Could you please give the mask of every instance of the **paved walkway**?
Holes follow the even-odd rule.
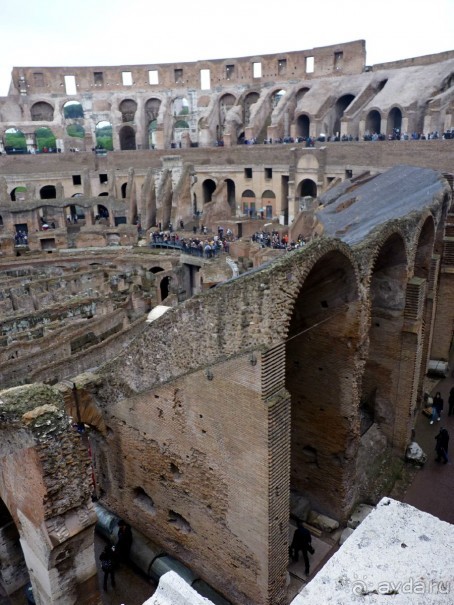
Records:
[[[444,400],[444,409],[442,413],[440,422],[435,421],[433,425],[430,425],[430,420],[420,412],[416,424],[416,433],[415,440],[428,456],[428,460],[422,469],[418,470],[412,483],[406,492],[403,501],[423,511],[431,514],[449,523],[454,523],[454,507],[452,501],[452,495],[454,491],[454,416],[448,417],[448,398],[450,389],[454,386],[454,378],[450,375],[445,380],[435,381],[431,389],[432,396],[439,390]],[[442,426],[446,428],[450,435],[450,445],[448,454],[449,460],[448,464],[439,463],[435,462],[435,437]]]

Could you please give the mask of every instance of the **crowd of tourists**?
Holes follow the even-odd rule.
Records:
[[[195,225],[193,228],[193,236],[181,236],[173,230],[173,226],[170,222],[167,230],[162,230],[161,223],[150,235],[150,245],[154,247],[168,247],[180,249],[184,253],[206,258],[214,258],[223,253],[228,254],[230,250],[230,243],[234,238],[231,229],[227,229],[224,234],[224,227],[218,227],[218,231],[216,235],[208,234],[208,228],[202,224],[200,227],[200,234],[202,237],[197,236],[198,229]],[[185,228],[181,220],[180,227]]]
[[[300,233],[296,240],[289,240],[288,234],[280,234],[278,231],[274,230],[270,232],[266,231],[258,231],[253,234],[251,238],[253,242],[259,243],[264,248],[283,249],[287,251],[302,247],[306,244],[306,241]]]

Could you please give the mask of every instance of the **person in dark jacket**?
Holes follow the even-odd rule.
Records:
[[[106,592],[107,590],[107,585],[109,574],[111,578],[111,584],[114,589],[115,587],[115,569],[116,559],[114,547],[107,543],[99,558],[101,562],[101,568],[103,572],[104,576],[103,581],[103,587]]]
[[[124,563],[128,561],[129,557],[129,554],[133,538],[132,533],[131,526],[123,520],[119,520],[118,525],[118,538],[116,546],[116,554],[119,560]]]
[[[294,533],[292,542],[290,546],[290,555],[293,561],[297,562],[299,558],[299,553],[301,550],[305,564],[305,574],[309,575],[310,566],[308,553],[314,554],[314,550],[311,543],[311,533],[303,525],[301,521],[297,521],[297,528]]]
[[[449,398],[448,401],[449,405],[448,416],[454,415],[454,387],[452,387],[449,394]]]
[[[444,403],[443,399],[440,392],[437,392],[434,398],[433,397],[432,410],[432,415],[430,423],[432,425],[436,418],[439,422],[441,419],[441,413],[443,409]]]
[[[436,461],[440,462],[442,458],[445,464],[449,461],[448,460],[447,452],[448,454],[449,434],[445,428],[441,428],[439,432],[435,438],[436,442],[436,446],[435,448],[437,455]]]

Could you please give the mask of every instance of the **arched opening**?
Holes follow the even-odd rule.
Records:
[[[3,218],[1,214],[0,216],[0,227],[3,227],[4,225]]]
[[[365,127],[366,131],[366,135],[380,134],[381,130],[381,115],[377,110],[373,110],[368,113],[366,120]]]
[[[249,124],[252,107],[259,99],[259,93],[255,92],[250,92],[252,93],[247,94],[244,100],[243,107],[243,124],[247,126]]]
[[[32,121],[53,121],[54,117],[54,109],[49,103],[43,102],[38,102],[33,104],[30,110],[31,116]]]
[[[149,271],[154,274],[164,271],[164,269],[162,267],[156,266],[151,268],[150,267]]]
[[[43,127],[36,129],[35,134],[36,147],[39,152],[47,153],[56,152],[56,139],[51,129],[46,127]]]
[[[397,107],[393,107],[390,111],[388,115],[387,126],[387,134],[390,134],[400,138],[401,129],[402,127],[402,111]]]
[[[82,207],[75,204],[71,204],[70,206],[65,208],[66,214],[66,219],[68,223],[77,223],[85,220],[85,211]]]
[[[275,91],[272,95],[271,100],[271,104],[273,110],[277,105],[278,105],[282,98],[286,95],[286,91],[282,89],[281,90]]]
[[[174,125],[173,134],[173,145],[180,145],[182,140],[184,139],[185,135],[189,133],[189,124],[184,120],[177,120]]]
[[[40,199],[56,199],[56,187],[53,185],[46,185],[40,189]]]
[[[149,122],[148,131],[148,144],[150,149],[154,149],[156,146],[156,138],[157,124],[157,120],[153,120]]]
[[[99,204],[97,206],[97,211],[96,218],[107,219],[109,218],[109,213],[108,208],[103,205]]]
[[[310,89],[306,87],[302,88],[297,92],[296,96],[297,106]]]
[[[95,132],[97,147],[105,150],[112,151],[113,149],[113,139],[112,124],[107,121],[100,121],[95,128]]]
[[[125,99],[120,104],[119,109],[122,115],[122,122],[125,123],[134,121],[135,115],[137,108],[137,102],[131,99]]]
[[[4,501],[0,497],[0,524],[1,546],[0,567],[0,601],[3,595],[7,598],[7,602],[23,602],[24,589],[30,582],[30,578],[21,545],[18,529]]]
[[[171,278],[170,276],[166,276],[161,280],[160,285],[161,302],[163,301],[168,297],[169,293],[170,284]]]
[[[120,131],[119,136],[120,134],[120,150],[136,150],[136,137],[134,129],[130,126],[123,126]]]
[[[299,184],[297,188],[297,197],[302,197],[309,196],[315,198],[317,197],[317,186],[315,182],[311,179],[303,179]]]
[[[225,179],[225,181],[227,185],[227,200],[230,207],[233,215],[236,213],[236,189],[235,182],[231,179]]]
[[[127,183],[123,183],[121,186],[121,196],[124,200],[126,198],[127,192]]]
[[[298,116],[296,124],[297,136],[302,137],[306,139],[310,136],[310,120],[308,116],[304,114]]]
[[[335,136],[340,136],[341,132],[341,121],[345,111],[354,99],[356,97],[350,93],[339,98],[336,103],[334,109],[334,115],[333,130],[332,134]]]
[[[359,340],[358,317],[358,295],[355,273],[350,261],[340,251],[330,251],[315,263],[304,282],[296,299],[291,319],[285,347],[286,353],[285,385],[291,397],[291,498],[293,502],[303,496],[308,497],[312,508],[339,519],[343,517],[355,499],[354,491],[345,487],[354,485],[355,470],[353,462],[358,438],[357,427],[357,410],[355,398],[357,344]]]
[[[216,189],[216,182],[211,179],[206,179],[203,183],[202,187],[203,191],[203,196],[204,204],[208,203],[212,201],[212,195]]]
[[[395,385],[399,383],[400,359],[402,348],[402,330],[404,319],[405,298],[407,274],[407,258],[404,243],[400,235],[394,234],[382,245],[372,270],[370,286],[371,313],[369,331],[369,352],[363,375],[361,394],[361,435],[365,434],[375,424],[374,430],[379,430],[384,437],[382,445],[392,444],[396,406],[403,403],[396,400]]]
[[[256,218],[256,198],[255,193],[251,190],[244,190],[241,197],[242,209],[242,213],[246,216],[250,218]]]
[[[19,186],[15,188],[10,192],[10,197],[11,201],[23,201],[26,199],[26,195],[27,189],[23,186]]]
[[[276,196],[272,190],[265,190],[262,195],[260,213],[261,218],[271,219],[275,216],[277,212],[276,207]]]
[[[229,111],[236,103],[236,99],[234,95],[230,94],[223,94],[219,100],[219,123],[218,140],[222,140],[223,137],[226,118]]]
[[[16,128],[9,128],[5,131],[4,140],[5,152],[8,154],[19,154],[27,152],[27,148],[26,139],[24,133],[20,130]]]
[[[82,105],[77,101],[69,101],[64,104],[63,109],[63,114],[65,119],[69,119],[84,118],[84,113]]]
[[[109,193],[107,192],[102,192],[97,196],[100,197],[108,197],[109,195]]]
[[[148,125],[148,145],[150,149],[154,149],[156,146],[156,134],[158,122],[158,117],[161,104],[161,100],[154,98],[146,100],[145,108],[146,122]]]
[[[85,129],[79,124],[69,124],[66,129],[67,134],[71,137],[83,139],[85,136]]]

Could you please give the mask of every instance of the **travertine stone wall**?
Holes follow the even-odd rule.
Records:
[[[40,604],[59,605],[74,603],[95,604],[101,602],[97,591],[96,570],[93,547],[93,529],[96,518],[91,501],[91,466],[86,449],[63,409],[63,400],[59,393],[44,385],[30,385],[1,391],[0,431],[2,435],[0,446],[0,496],[11,514],[18,529],[23,552],[32,584],[36,602]]]

